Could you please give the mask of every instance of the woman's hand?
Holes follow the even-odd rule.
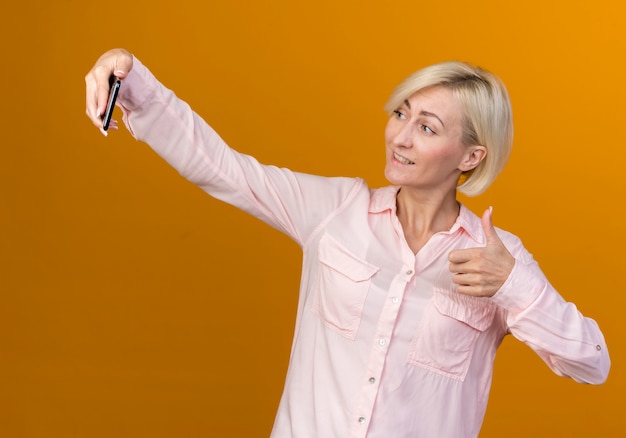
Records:
[[[452,280],[457,286],[457,291],[464,294],[482,297],[491,297],[497,292],[507,279],[515,264],[515,260],[498,236],[492,223],[492,211],[490,207],[483,215],[482,224],[486,237],[486,247],[471,248],[451,251],[449,255],[450,269],[453,275]]]
[[[109,79],[112,74],[120,79],[124,79],[132,69],[133,63],[133,57],[128,51],[119,48],[110,50],[102,55],[85,77],[86,89],[86,113],[90,120],[106,135],[106,131],[103,130],[103,123],[101,118],[104,113],[107,103],[109,95]],[[115,122],[111,127],[116,128]]]

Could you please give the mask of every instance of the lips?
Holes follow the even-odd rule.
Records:
[[[408,159],[394,152],[393,155],[393,156],[399,163],[410,165],[415,164],[415,162],[411,161]]]

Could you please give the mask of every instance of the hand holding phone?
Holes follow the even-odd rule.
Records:
[[[109,97],[104,115],[102,116],[103,124],[103,130],[106,131],[108,130],[118,93],[121,85],[121,81],[115,76],[111,75],[109,79],[109,83],[110,89]]]

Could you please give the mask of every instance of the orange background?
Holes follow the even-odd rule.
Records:
[[[434,62],[457,59],[478,63],[500,75],[509,87],[515,113],[516,135],[512,161],[496,183],[482,197],[462,200],[478,213],[493,204],[495,224],[520,236],[560,292],[601,325],[614,363],[606,385],[588,387],[554,375],[529,348],[510,338],[504,342],[496,362],[494,385],[481,437],[624,437],[624,263],[623,200],[626,151],[624,136],[625,21],[620,0],[500,1],[392,2],[347,0],[207,2],[147,0],[121,3],[63,1],[13,2],[4,8],[1,36],[2,76],[0,214],[0,437],[263,437],[269,434],[284,381],[293,329],[300,264],[299,248],[285,237],[231,207],[205,196],[123,129],[104,139],[84,116],[84,75],[102,52],[117,45],[128,48],[213,125],[231,145],[266,162],[317,174],[362,176],[373,186],[383,185],[383,103],[394,86],[410,72]]]

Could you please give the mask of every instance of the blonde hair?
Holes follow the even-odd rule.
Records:
[[[491,184],[507,163],[512,149],[513,129],[512,110],[507,90],[502,81],[496,76],[478,67],[463,62],[444,62],[424,68],[412,74],[396,87],[385,106],[385,110],[390,116],[408,97],[425,88],[439,86],[450,89],[461,104],[464,110],[463,135],[462,141],[465,146],[478,145],[484,146],[487,150],[486,156],[476,168],[462,174],[459,181],[458,190],[468,196],[475,196],[485,191]]]

